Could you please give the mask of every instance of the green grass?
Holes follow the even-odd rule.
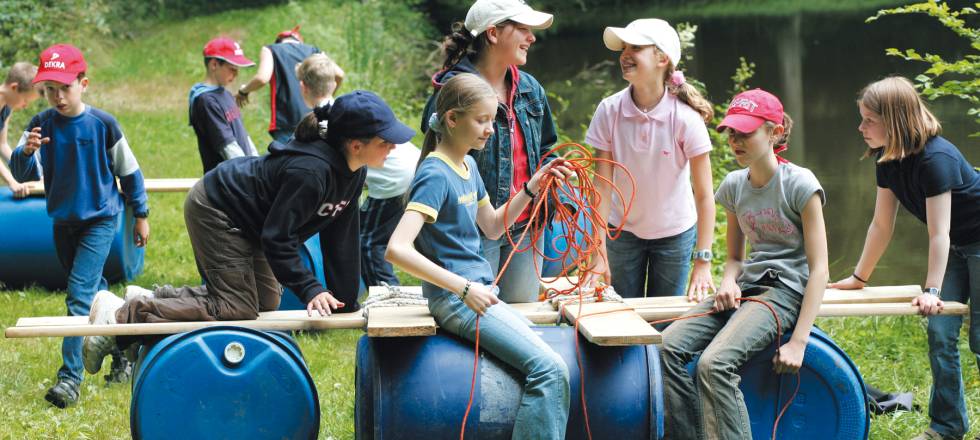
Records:
[[[402,119],[414,127],[427,85],[425,51],[432,32],[422,16],[395,2],[342,2],[338,0],[301,1],[274,8],[235,11],[173,23],[160,23],[135,29],[135,41],[79,42],[89,57],[91,85],[84,100],[117,115],[147,177],[193,177],[202,174],[195,141],[186,119],[186,94],[189,87],[204,76],[199,52],[208,39],[222,33],[241,39],[248,55],[255,57],[261,45],[302,16],[303,34],[337,60],[350,74],[344,90],[369,87],[387,98]],[[102,439],[129,438],[129,388],[125,386],[104,387],[101,377],[88,377],[82,389],[82,403],[68,410],[55,409],[42,400],[45,389],[53,383],[60,360],[60,338],[0,339],[0,439],[48,438],[65,439]],[[926,408],[930,383],[923,320],[917,317],[821,319],[817,321],[855,360],[867,382],[889,391],[913,391],[917,405]],[[353,437],[354,347],[360,331],[334,331],[297,336],[319,391],[322,412],[321,438],[347,439]],[[135,281],[139,284],[191,284],[199,281],[182,218],[180,194],[151,194],[152,233],[143,274]],[[64,293],[30,288],[26,290],[0,290],[0,327],[12,326],[18,317],[64,315]],[[929,421],[924,411],[874,418],[871,439],[906,439],[923,429]],[[268,90],[264,89],[243,112],[247,128],[258,145],[265,145],[269,139],[265,132],[268,116]],[[980,380],[964,337],[960,338],[970,418],[980,418]],[[23,127],[33,113],[29,111],[15,114],[13,127]],[[239,81],[246,81],[255,70],[244,69]],[[43,108],[42,102],[32,108],[33,112]],[[460,371],[461,382],[468,373]]]

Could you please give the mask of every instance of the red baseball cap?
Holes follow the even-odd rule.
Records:
[[[277,43],[286,38],[294,38],[299,41],[303,43],[303,39],[299,32],[300,25],[296,25],[293,29],[285,30],[277,34],[276,41]]]
[[[79,49],[69,44],[56,44],[45,49],[40,56],[37,74],[31,84],[49,80],[64,84],[70,84],[77,79],[79,73],[86,72],[87,65],[81,52]]]
[[[205,58],[217,58],[239,67],[246,67],[255,66],[254,62],[244,56],[244,53],[239,44],[233,40],[228,38],[214,38],[205,45],[203,53]]]
[[[776,124],[782,124],[784,119],[784,111],[780,100],[772,94],[761,89],[754,89],[737,94],[730,103],[725,117],[715,130],[721,132],[728,127],[742,133],[752,133],[767,120]]]

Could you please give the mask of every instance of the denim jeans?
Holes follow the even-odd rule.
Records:
[[[770,346],[777,337],[775,320],[769,309],[758,303],[742,302],[737,309],[707,316],[676,321],[663,332],[662,360],[665,409],[665,438],[672,440],[691,439],[752,440],[750,422],[743,395],[739,389],[740,378],[736,370],[754,355]],[[777,283],[778,287],[757,287],[743,291],[743,297],[752,295],[772,305],[779,316],[784,335],[788,333],[798,318],[802,296]],[[686,316],[710,311],[715,300],[712,296],[688,311]],[[700,354],[695,378],[690,374],[687,365]]]
[[[929,348],[929,357],[933,383],[929,406],[930,427],[942,435],[959,438],[965,435],[969,428],[964,395],[964,390],[958,346],[958,339],[963,320],[962,316],[929,316],[927,329]],[[980,367],[980,311],[975,306],[980,299],[980,242],[972,244],[963,246],[951,245],[941,293],[941,298],[945,301],[955,301],[969,304],[970,308],[969,347]]]
[[[378,285],[383,281],[390,285],[400,285],[399,281],[395,274],[392,264],[386,261],[384,257],[389,240],[404,212],[404,198],[400,195],[385,199],[377,199],[368,197],[361,208],[360,225],[361,263],[362,278],[366,286],[373,286]]]
[[[508,303],[526,303],[538,301],[538,296],[540,289],[540,276],[543,263],[543,256],[537,255],[533,250],[529,249],[513,256],[497,286],[500,290],[500,299]],[[496,278],[499,268],[505,263],[513,248],[505,235],[495,241],[482,236],[482,254],[489,263]],[[535,245],[535,249],[543,249],[544,234],[543,233]],[[518,244],[518,248],[525,248],[527,243],[530,239],[531,231],[522,242]],[[521,230],[512,230],[514,240],[520,239]]]
[[[527,376],[511,439],[558,440],[564,439],[569,409],[570,389],[568,368],[561,356],[544,343],[530,327],[531,322],[504,303],[499,303],[490,307],[480,320],[480,347]],[[446,292],[429,296],[429,309],[436,321],[444,330],[472,341],[475,337],[477,315],[455,295]],[[469,372],[459,372],[459,380],[468,380]]]
[[[618,239],[607,241],[608,262],[612,278],[611,283],[618,294],[625,297],[662,296],[679,296],[685,294],[691,263],[691,257],[697,236],[696,227],[692,227],[686,231],[674,236],[657,239],[642,239],[624,229]]]
[[[107,280],[103,276],[103,269],[118,227],[118,217],[114,216],[75,223],[54,223],[53,233],[56,252],[60,262],[68,274],[66,305],[69,316],[88,316],[92,300],[96,292],[108,288]],[[63,363],[57,374],[58,378],[81,383],[83,378],[82,337],[65,337],[62,344],[62,353]]]

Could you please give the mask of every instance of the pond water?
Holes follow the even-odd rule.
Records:
[[[674,18],[671,23],[688,22],[699,26],[692,60],[684,68],[687,75],[705,82],[712,103],[730,100],[731,78],[741,56],[756,64],[756,76],[748,83],[779,95],[796,123],[786,159],[813,170],[828,194],[825,212],[829,243],[831,276],[834,280],[850,273],[859,257],[873,210],[875,195],[874,163],[870,160],[859,161],[865,146],[856,129],[860,118],[855,103],[858,91],[866,84],[890,74],[901,74],[912,78],[926,67],[884,54],[887,47],[909,48],[960,57],[969,49],[967,43],[925,16],[892,16],[870,23],[863,22],[874,10],[843,14],[800,14],[786,17]],[[558,122],[574,139],[584,143],[584,131],[600,98],[626,86],[615,61],[619,55],[604,48],[601,37],[604,23],[591,30],[562,31],[541,36],[533,47],[526,69],[539,79],[548,91],[558,91],[569,104]],[[901,208],[893,241],[874,273],[872,284],[922,284],[925,278],[928,240],[925,226]],[[943,124],[944,136],[958,146],[972,165],[980,165],[979,139],[967,135],[980,129],[966,113],[966,104],[950,97],[929,104]],[[623,26],[636,17],[626,12],[613,26]],[[580,73],[591,66],[590,74]]]

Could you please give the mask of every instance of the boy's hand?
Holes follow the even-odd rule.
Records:
[[[734,280],[730,280],[724,279],[715,296],[712,310],[715,312],[719,312],[736,308],[738,307],[738,303],[737,298],[741,298],[741,293],[740,289]]]
[[[28,133],[26,143],[23,149],[24,156],[32,156],[42,145],[50,142],[50,137],[42,137],[41,132],[41,127],[35,127]]]
[[[794,373],[798,372],[801,367],[805,352],[806,344],[797,342],[791,339],[790,341],[780,347],[773,359],[774,370],[777,374]]]
[[[147,243],[150,232],[150,227],[147,218],[136,218],[134,229],[134,240],[137,247],[145,247]]]
[[[919,307],[919,314],[923,316],[931,316],[940,313],[944,307],[944,303],[938,296],[928,293],[924,293],[913,299],[911,305]]]
[[[329,291],[324,291],[315,296],[307,305],[308,316],[312,317],[313,309],[317,310],[321,316],[328,316],[332,314],[332,311],[345,306],[345,304],[335,299]]]
[[[479,283],[472,283],[464,300],[464,303],[478,315],[482,316],[489,307],[500,302],[497,296],[491,291],[489,287]]]
[[[241,93],[240,89],[239,92],[235,94],[235,96],[236,104],[241,108],[242,108],[249,103],[249,96],[250,95]]]

